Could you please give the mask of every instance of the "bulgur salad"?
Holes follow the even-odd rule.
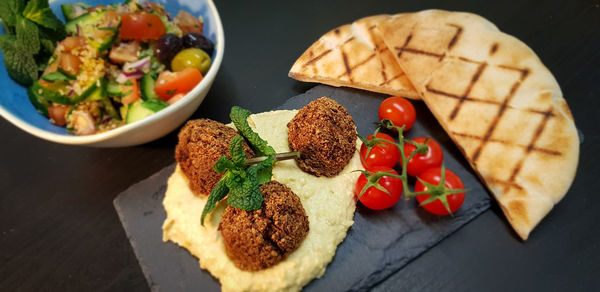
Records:
[[[203,21],[182,10],[172,19],[163,6],[155,3],[132,0],[121,4],[91,7],[84,3],[65,4],[61,6],[66,21],[65,28],[67,37],[58,43],[55,50],[39,80],[35,81],[28,91],[29,98],[38,111],[48,117],[53,124],[66,127],[68,132],[78,135],[88,135],[103,132],[145,118],[165,108],[181,99],[199,83],[210,67],[214,44],[202,34]]]

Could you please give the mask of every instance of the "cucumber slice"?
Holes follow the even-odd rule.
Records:
[[[151,110],[143,106],[141,100],[137,100],[137,101],[129,105],[129,109],[128,110],[126,119],[126,123],[129,124],[134,122],[145,118],[155,113]]]
[[[169,104],[160,99],[150,99],[142,102],[142,106],[143,106],[153,111],[153,112],[157,112],[169,106]]]
[[[42,100],[46,100],[46,101],[64,105],[70,105],[74,102],[67,97],[52,91],[45,88],[40,84],[36,81],[30,88],[31,93],[38,101]]]
[[[86,99],[94,101],[103,100],[107,98],[106,87],[106,82],[104,78],[100,78],[98,82],[95,83],[96,87],[96,89],[88,95]]]
[[[60,81],[67,81],[77,79],[73,77],[58,71],[55,72],[49,73],[41,76],[42,79],[49,82]]]
[[[61,5],[61,9],[65,18],[67,22],[76,18],[88,12],[88,10],[87,9],[91,6],[80,2],[78,3],[65,4]]]
[[[116,82],[109,82],[106,87],[107,94],[110,96],[118,97],[122,97],[124,95],[123,92],[122,88],[120,84]]]
[[[104,17],[106,13],[106,10],[98,10],[84,14],[76,18],[69,21],[65,24],[65,30],[70,35],[78,35],[86,37],[91,41],[91,45],[99,52],[103,52],[110,48],[117,38],[118,34],[118,27],[102,27],[104,22]],[[105,33],[98,33],[98,29],[107,32]]]
[[[141,89],[142,99],[144,100],[159,99],[158,95],[156,94],[154,90],[155,84],[155,80],[152,75],[151,73],[147,73],[142,77],[141,82]]]

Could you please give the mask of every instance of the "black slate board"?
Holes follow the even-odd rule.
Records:
[[[305,291],[362,291],[367,290],[407,264],[411,260],[427,250],[490,207],[490,197],[458,150],[422,102],[413,102],[417,111],[417,121],[406,137],[429,136],[439,142],[444,151],[445,166],[457,173],[469,190],[462,208],[452,217],[439,217],[430,215],[417,206],[416,202],[402,200],[393,208],[383,211],[372,211],[358,204],[354,219],[355,223],[350,229],[346,238],[339,247],[324,276],[311,282],[305,287]],[[173,291],[219,291],[220,287],[217,280],[211,277],[209,273],[200,269],[196,258],[174,244],[162,242],[162,222],[166,216],[162,204],[167,180],[175,168],[173,164],[125,191],[114,200],[115,207],[145,275],[152,290]],[[297,109],[322,96],[330,97],[344,106],[353,117],[360,135],[365,136],[374,131],[378,105],[387,96],[359,90],[318,85],[305,93],[292,98],[277,109]]]

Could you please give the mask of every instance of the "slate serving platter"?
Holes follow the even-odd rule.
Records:
[[[452,216],[439,217],[431,215],[417,206],[416,200],[406,201],[402,199],[393,208],[382,211],[372,211],[358,204],[354,219],[355,223],[350,229],[346,238],[339,246],[334,258],[323,277],[314,280],[305,287],[304,291],[364,291],[377,284],[490,207],[490,196],[453,143],[422,102],[413,102],[417,112],[417,121],[406,137],[428,136],[438,141],[444,151],[445,166],[459,175],[469,190],[462,208]],[[166,216],[162,204],[168,178],[176,166],[171,165],[123,192],[114,200],[114,204],[143,271],[152,290],[157,291],[220,291],[220,284],[207,271],[201,270],[196,258],[175,244],[162,242],[162,223]],[[299,109],[311,101],[323,96],[329,97],[342,104],[353,117],[360,135],[366,138],[375,128],[374,123],[377,119],[378,104],[387,96],[349,88],[336,88],[323,85],[318,85],[303,94],[291,98],[277,109]]]

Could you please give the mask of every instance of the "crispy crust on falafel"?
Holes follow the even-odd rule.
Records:
[[[276,181],[271,181],[261,185],[260,190],[263,195],[263,204],[260,209],[253,211],[242,210],[228,206],[222,214],[219,229],[223,237],[227,254],[238,268],[249,271],[256,271],[270,267],[285,259],[289,254],[298,248],[309,232],[309,222],[299,198],[290,188]]]
[[[291,151],[301,151],[301,157],[296,160],[301,169],[316,176],[332,177],[340,173],[350,161],[356,149],[356,127],[352,119],[343,106],[328,97],[323,97],[311,102],[300,110],[297,114],[288,124],[288,139]]]
[[[221,156],[225,155],[230,158],[229,147],[229,143],[234,136],[239,135],[235,130],[219,122],[208,119],[198,119],[189,121],[181,130],[178,135],[179,141],[175,149],[175,158],[186,177],[187,177],[189,186],[195,195],[208,195],[223,175],[213,170],[213,166]],[[245,141],[243,147],[247,159],[253,157],[254,153]]]

